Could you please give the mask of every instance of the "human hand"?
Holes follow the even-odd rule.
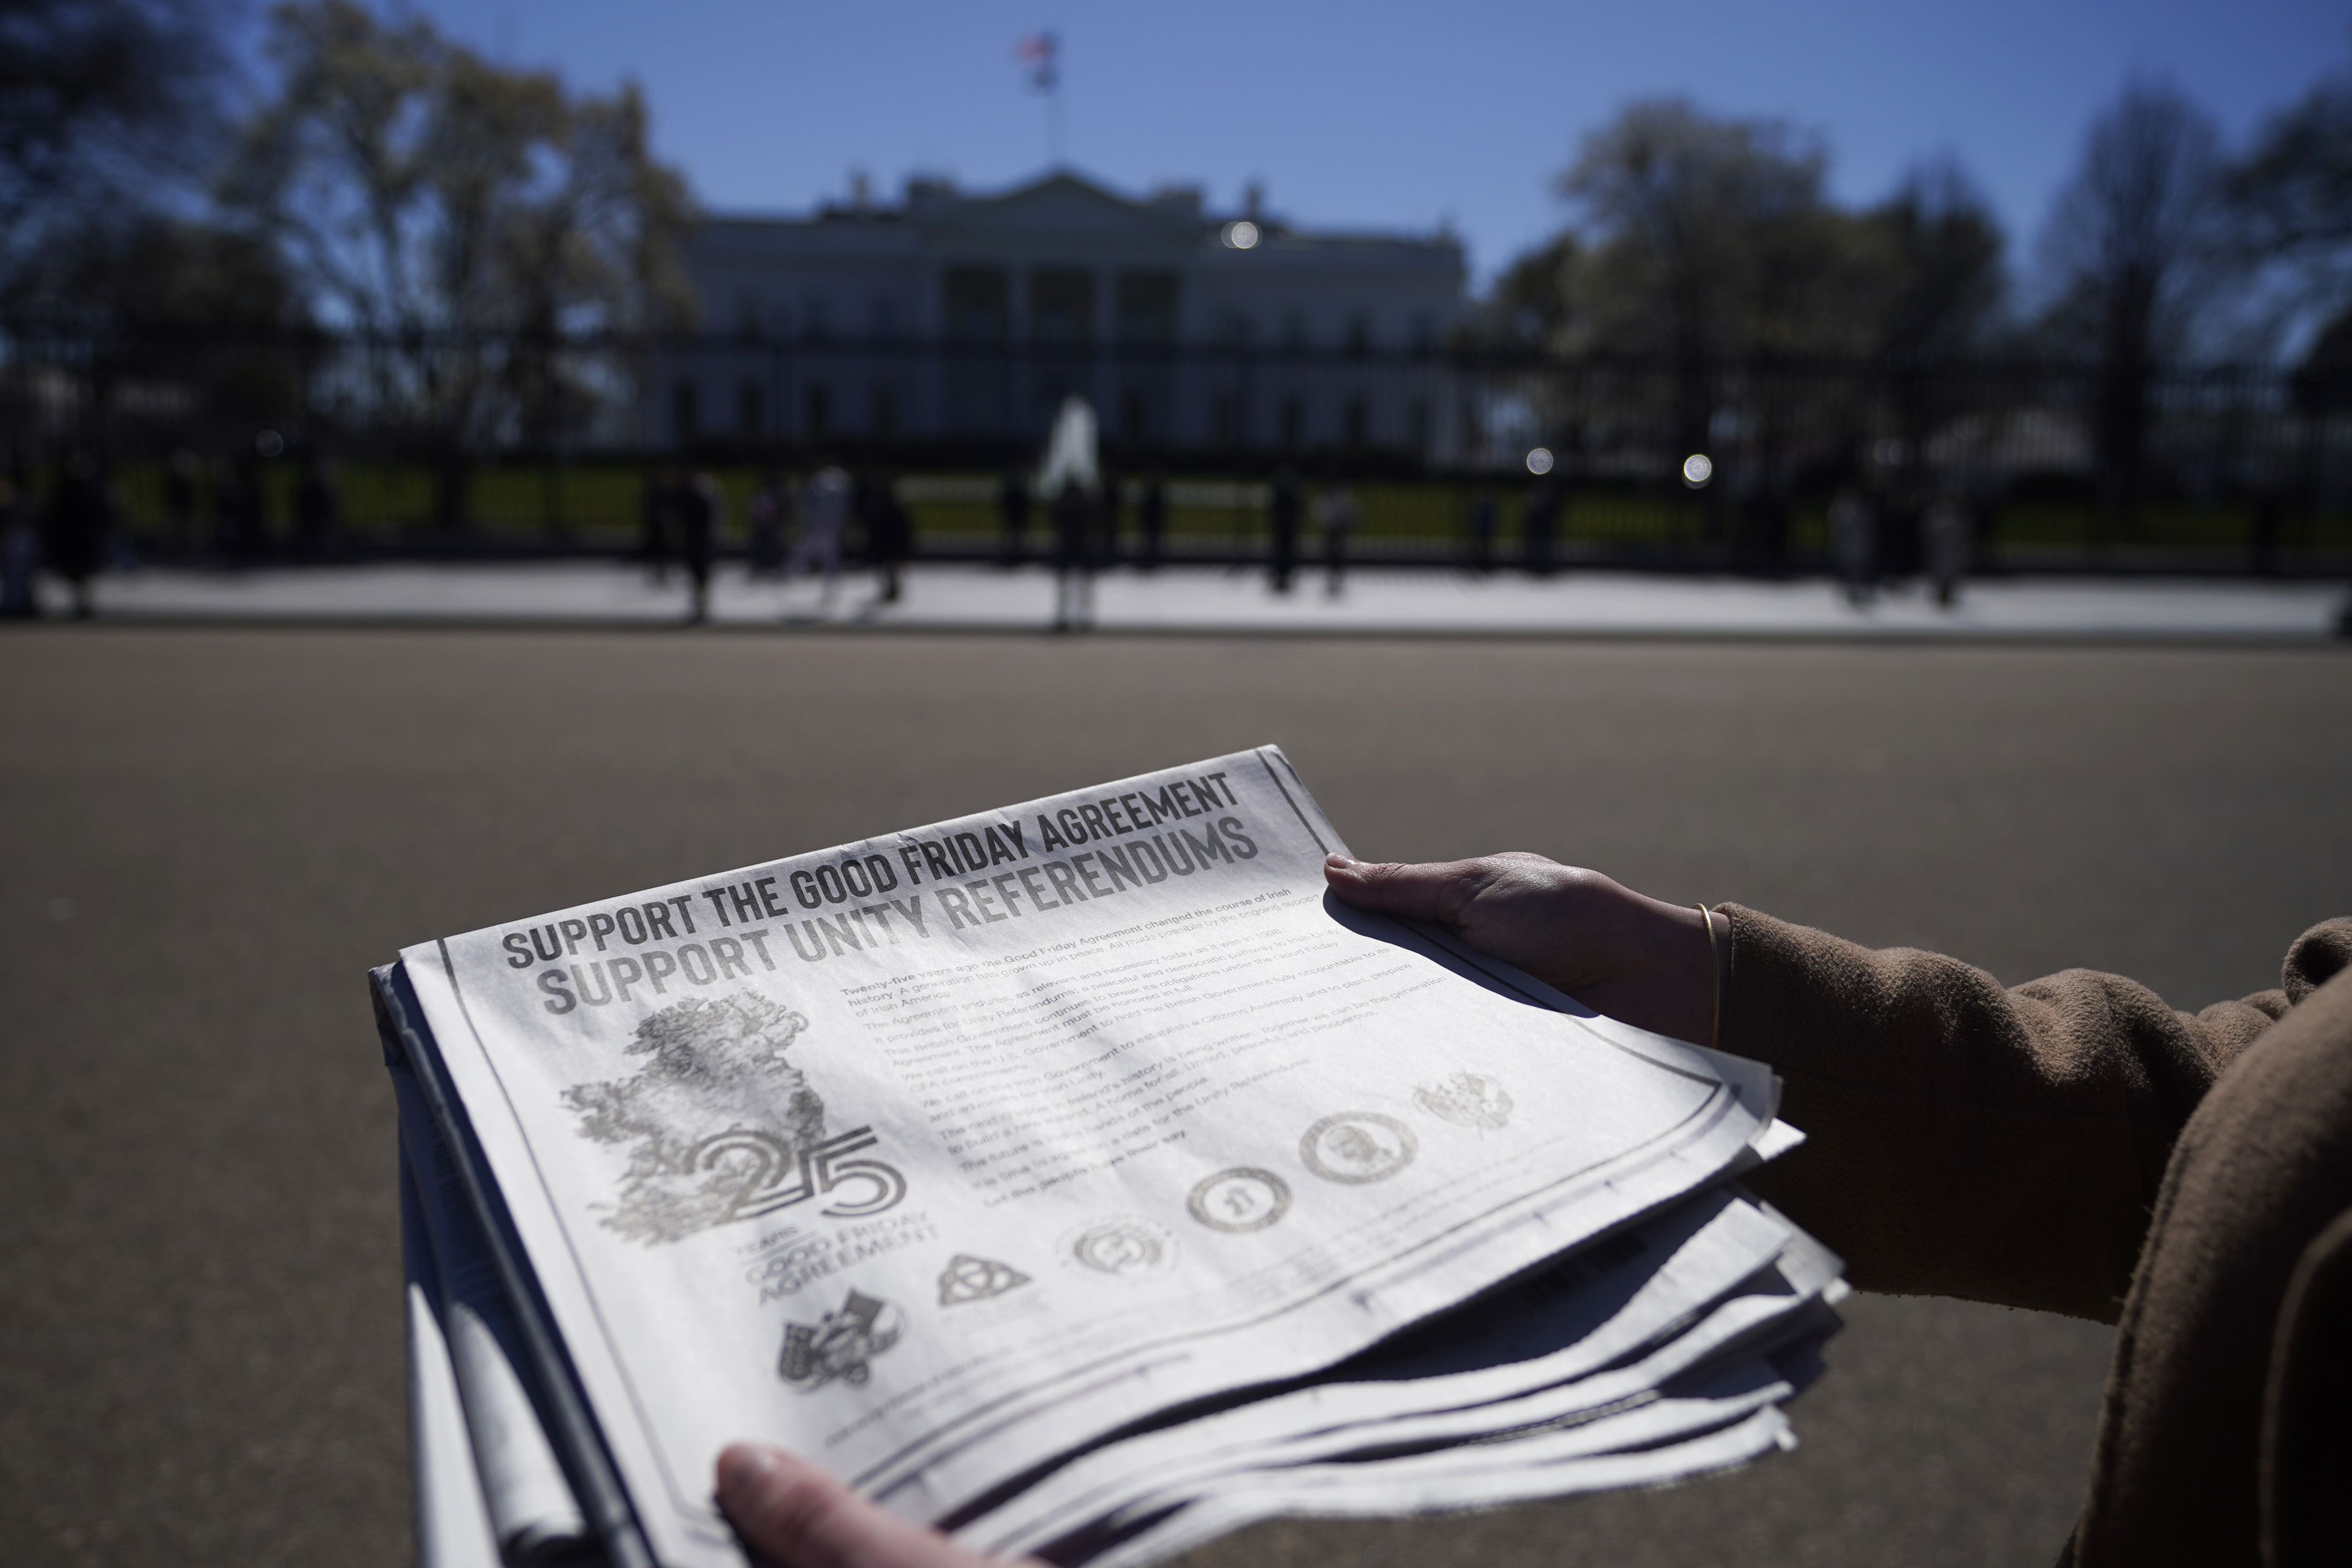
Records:
[[[775,1568],[1007,1568],[1008,1560],[987,1556],[957,1543],[938,1531],[891,1514],[858,1494],[820,1467],[776,1448],[739,1442],[721,1452],[717,1466],[717,1499],[743,1542]]]
[[[1534,853],[1510,852],[1445,862],[1398,863],[1363,862],[1335,853],[1325,862],[1326,881],[1335,895],[1355,908],[1426,922],[1446,929],[1468,945],[1551,984],[1600,1013],[1653,1031],[1703,1044],[1715,1044],[1717,959],[1697,908],[1666,904],[1640,894],[1593,871],[1563,865]],[[1728,944],[1728,917],[1714,914],[1716,945]]]

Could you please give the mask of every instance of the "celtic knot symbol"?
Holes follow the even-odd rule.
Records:
[[[967,1254],[958,1254],[951,1258],[939,1278],[939,1300],[941,1306],[952,1306],[993,1298],[1030,1282],[1030,1276],[1004,1263]]]

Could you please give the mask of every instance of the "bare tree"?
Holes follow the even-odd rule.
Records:
[[[1888,362],[1924,368],[1949,363],[1979,349],[1999,315],[2007,287],[2003,265],[2004,238],[1996,216],[1960,165],[1948,158],[1917,165],[1906,175],[1892,198],[1864,214],[1864,223],[1883,250],[1878,261],[1886,274],[1875,351]]]
[[[632,87],[607,98],[570,94],[551,73],[506,69],[445,38],[422,18],[383,23],[352,0],[304,0],[272,12],[268,47],[282,79],[277,97],[249,124],[221,189],[222,204],[279,247],[314,294],[326,320],[394,346],[378,357],[378,414],[405,413],[429,434],[445,476],[440,510],[445,524],[460,522],[463,455],[491,439],[545,440],[586,394],[558,372],[563,341],[666,326],[685,309],[683,274],[673,245],[690,211],[683,179],[651,157],[643,103]]]
[[[1930,476],[1924,466],[1931,434],[1938,426],[1981,403],[1984,388],[1972,378],[1955,372],[1983,349],[2000,311],[2006,287],[2002,232],[1985,201],[1957,162],[1946,157],[1910,170],[1892,197],[1864,214],[1860,222],[1872,253],[1866,286],[1856,292],[1870,300],[1875,321],[1870,351],[1889,394],[1900,454],[1898,487],[1909,506],[1923,506]]]
[[[1673,368],[1660,433],[1674,456],[1707,448],[1727,368],[1769,358],[1856,352],[1862,348],[1868,314],[1853,309],[1853,269],[1861,257],[1851,219],[1829,204],[1822,190],[1827,159],[1817,139],[1779,120],[1714,119],[1679,99],[1637,102],[1588,138],[1558,187],[1577,210],[1580,246],[1562,258],[1570,265],[1557,346],[1664,360]],[[1612,420],[1631,413],[1631,388],[1592,387]]]
[[[2231,167],[2225,186],[2234,256],[2257,280],[2249,292],[2268,303],[2273,327],[2286,334],[2314,336],[2305,375],[2326,371],[2326,379],[2340,380],[2352,336],[2352,71],[2338,70],[2267,122],[2244,158]]]
[[[2093,356],[2100,368],[2095,406],[2100,511],[2103,523],[2128,529],[2137,512],[2153,377],[2159,367],[2187,351],[2215,273],[2220,163],[2217,135],[2210,118],[2176,89],[2162,84],[2135,83],[2091,127],[2076,172],[2062,190],[2041,241],[2042,261],[2052,285],[2052,305],[2043,325],[2055,347]]]
[[[683,179],[651,158],[642,99],[627,86],[611,98],[570,95],[551,73],[505,69],[446,39],[421,18],[386,25],[352,0],[307,0],[272,12],[269,48],[283,78],[278,95],[249,125],[221,191],[223,203],[280,242],[315,289],[331,318],[379,332],[514,329],[535,316],[569,329],[629,329],[660,320],[682,298],[670,243],[689,214]]]
[[[121,208],[160,181],[196,179],[210,141],[221,59],[206,12],[193,0],[0,0],[0,262],[14,264],[43,239]]]
[[[1582,295],[1588,333],[1599,344],[1665,352],[1681,361],[1706,361],[1764,345],[1783,346],[1792,334],[1786,280],[1817,271],[1826,220],[1833,216],[1822,193],[1826,158],[1816,140],[1780,121],[1715,120],[1681,99],[1636,102],[1587,141],[1558,187],[1579,209],[1589,253]]]
[[[1570,295],[1581,249],[1575,235],[1565,232],[1517,256],[1496,279],[1472,322],[1470,337],[1485,344],[1525,350],[1548,350],[1560,347],[1570,329]]]

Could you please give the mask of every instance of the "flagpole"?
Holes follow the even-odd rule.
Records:
[[[1045,99],[1045,126],[1049,170],[1058,170],[1065,166],[1066,152],[1064,111],[1060,89],[1059,38],[1054,31],[1043,31],[1022,37],[1013,53],[1026,73],[1031,89]]]

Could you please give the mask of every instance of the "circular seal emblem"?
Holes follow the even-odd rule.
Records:
[[[1281,1220],[1290,1206],[1291,1197],[1287,1184],[1275,1173],[1257,1167],[1233,1167],[1202,1178],[1190,1192],[1187,1207],[1193,1219],[1206,1228],[1230,1233],[1244,1233],[1263,1229]]]
[[[1160,1226],[1137,1217],[1118,1217],[1095,1221],[1065,1236],[1058,1249],[1066,1261],[1090,1272],[1118,1279],[1140,1279],[1163,1273],[1173,1267],[1177,1250],[1176,1240]]]
[[[1348,1112],[1328,1116],[1314,1124],[1301,1138],[1300,1156],[1309,1170],[1326,1180],[1358,1186],[1382,1180],[1406,1168],[1417,1154],[1417,1142],[1412,1131],[1399,1120],[1373,1112]]]
[[[1515,1104],[1510,1095],[1495,1080],[1464,1070],[1439,1082],[1417,1087],[1414,1101],[1426,1112],[1456,1125],[1483,1130],[1498,1130],[1507,1126]]]

